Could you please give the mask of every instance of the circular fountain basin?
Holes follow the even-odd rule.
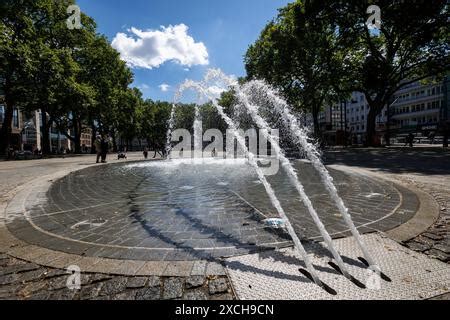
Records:
[[[262,223],[264,219],[278,217],[253,169],[247,164],[245,159],[235,160],[191,160],[155,161],[96,166],[74,172],[52,184],[46,195],[46,201],[40,205],[28,205],[26,216],[34,231],[23,232],[23,222],[11,222],[8,227],[16,236],[34,244],[65,252],[99,257],[144,260],[191,260],[238,255],[269,248],[290,245],[290,236],[281,229],[273,229]],[[402,190],[388,183],[353,174],[331,170],[337,188],[361,232],[391,229],[408,219],[408,215],[403,212],[400,218],[398,212],[402,207]],[[294,165],[309,197],[328,231],[334,237],[341,237],[348,234],[348,229],[315,170],[310,164],[302,161],[295,161]],[[321,240],[320,234],[289,180],[280,168],[279,172],[268,179],[297,233],[302,239]],[[416,201],[412,195],[409,200],[410,205]]]

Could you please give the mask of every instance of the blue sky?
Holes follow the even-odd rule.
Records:
[[[221,68],[225,73],[240,76],[245,75],[243,56],[248,46],[256,40],[266,23],[277,15],[277,9],[293,1],[285,0],[77,0],[81,10],[96,20],[99,32],[106,35],[126,60],[132,64],[135,77],[134,85],[140,88],[146,98],[157,100],[172,100],[174,88],[186,79],[200,80],[207,68]]]

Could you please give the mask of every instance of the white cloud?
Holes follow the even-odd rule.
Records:
[[[170,85],[164,83],[158,86],[159,87],[161,91],[166,92],[169,90],[170,86]]]
[[[188,35],[188,26],[182,24],[171,26],[166,27],[162,26],[160,30],[151,30],[143,31],[133,27],[128,30],[128,34],[118,32],[112,42],[112,46],[121,53],[121,58],[125,61],[132,67],[144,68],[149,69],[156,68],[168,61],[173,61],[181,65],[189,67],[196,65],[205,65],[209,64],[207,47],[201,42],[195,42],[194,38]]]
[[[146,84],[143,84],[138,87],[141,89],[146,90],[150,88],[150,86]]]

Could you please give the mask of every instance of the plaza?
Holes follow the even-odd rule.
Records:
[[[174,298],[197,299],[237,299],[245,297],[233,284],[233,272],[245,272],[254,262],[239,265],[234,261],[255,255],[269,255],[292,247],[289,236],[281,231],[268,228],[261,222],[274,214],[267,210],[271,206],[260,200],[260,187],[249,177],[250,186],[233,185],[233,177],[228,175],[226,186],[220,174],[207,183],[200,178],[198,186],[189,172],[184,178],[177,172],[179,182],[170,186],[164,185],[162,169],[154,170],[162,160],[142,161],[140,154],[131,154],[127,162],[93,165],[93,156],[82,156],[70,158],[1,163],[2,187],[2,215],[1,248],[2,254],[1,297],[21,299],[167,299]],[[427,161],[416,156],[424,150],[392,148],[384,150],[331,150],[325,154],[325,159],[360,232],[364,234],[381,234],[417,252],[423,252],[430,261],[448,265],[448,223],[449,189],[448,162],[438,160],[448,158],[448,152],[435,148],[427,150]],[[324,196],[312,199],[334,239],[345,239],[350,235],[332,205],[320,199]],[[304,214],[304,208],[291,204],[287,212],[298,234],[302,234],[302,241],[313,246],[322,240]],[[308,192],[320,195],[325,191],[315,179],[307,163],[298,164],[299,173]],[[66,286],[67,277],[66,268],[74,264],[81,268],[82,290],[69,290]],[[388,163],[387,158],[403,164],[406,160],[410,165],[397,169]],[[283,189],[281,203],[289,203],[289,188],[282,185]],[[445,286],[438,290],[437,298],[446,293]],[[188,180],[193,188],[185,186]]]
[[[42,0],[26,1],[2,0],[0,24],[0,300],[170,300],[176,307],[162,310],[177,316],[215,312],[214,308],[182,307],[176,300],[225,300],[226,310],[251,311],[239,301],[262,301],[252,311],[267,310],[280,316],[284,311],[266,302],[334,300],[448,300],[450,296],[449,236],[450,208],[450,123],[448,25],[448,2],[439,0],[425,4],[417,2],[285,0],[207,1],[136,1]]]

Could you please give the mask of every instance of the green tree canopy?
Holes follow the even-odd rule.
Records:
[[[322,1],[310,0],[303,0],[292,3],[280,10],[278,17],[264,28],[259,39],[248,50],[245,57],[245,64],[249,79],[261,78],[280,89],[294,109],[313,113],[316,135],[319,135],[318,115],[325,103],[336,99],[341,95],[348,93],[344,89],[342,68],[344,64],[344,55],[337,40],[336,30],[329,7],[325,6]]]
[[[394,93],[409,84],[432,77],[440,78],[449,67],[449,47],[448,8],[445,0],[425,1],[397,1],[380,0],[372,1],[331,2],[330,7],[335,13],[335,20],[338,27],[340,41],[345,49],[350,63],[346,73],[352,78],[353,89],[364,93],[370,107],[370,111],[367,121],[367,143],[372,146],[374,142],[376,116],[380,114],[384,107],[391,103]],[[381,30],[370,30],[366,23],[369,16],[366,12],[368,7],[373,4],[378,5],[381,10]]]

